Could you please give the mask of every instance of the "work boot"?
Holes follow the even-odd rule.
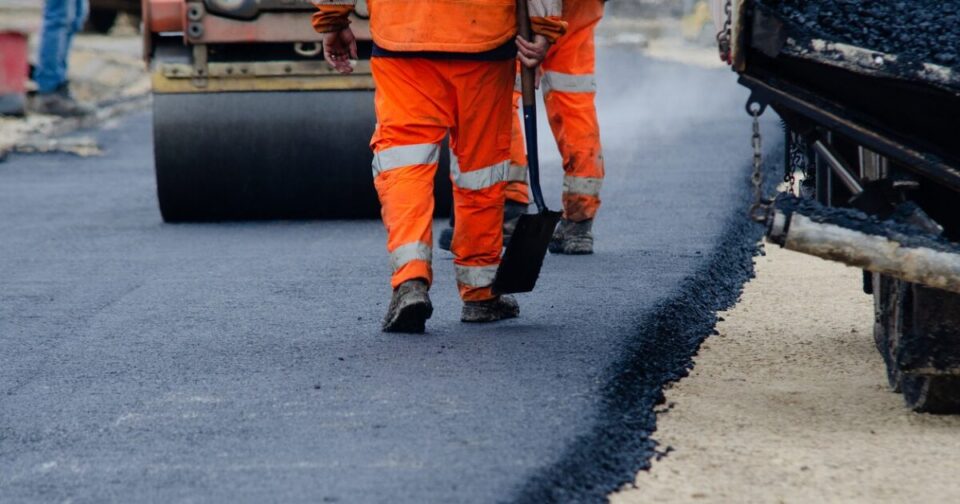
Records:
[[[519,306],[516,300],[511,296],[504,295],[483,301],[468,301],[464,303],[461,316],[461,321],[469,323],[483,323],[518,317],[519,313]]]
[[[54,115],[62,117],[82,117],[94,113],[94,108],[87,104],[76,101],[70,93],[68,84],[63,84],[54,91],[47,93],[37,93],[30,97],[28,103],[28,107],[31,112],[48,115]]]
[[[506,200],[504,208],[504,218],[503,231],[504,235],[503,242],[503,246],[507,246],[519,220],[520,215],[527,213],[528,204],[516,202],[511,200]],[[450,250],[453,236],[453,227],[451,226],[442,230],[439,239],[439,247],[444,250]]]
[[[580,255],[593,254],[592,218],[579,222],[575,222],[564,219],[558,224],[549,244],[550,253],[559,254]]]
[[[428,294],[428,286],[425,281],[417,279],[404,282],[394,290],[390,304],[382,326],[383,332],[421,333],[425,332],[425,321],[431,317],[433,309]]]

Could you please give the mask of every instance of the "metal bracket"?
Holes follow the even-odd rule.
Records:
[[[198,44],[193,46],[193,84],[198,87],[202,88],[207,86],[209,72],[208,71],[208,50],[206,44]]]
[[[159,64],[159,72],[167,79],[185,79],[203,76],[207,79],[233,79],[273,77],[340,77],[339,73],[334,70],[323,60],[291,60],[236,62],[207,62],[202,76],[197,70],[199,60],[195,57],[195,63],[189,64],[172,62]],[[354,75],[367,75],[371,74],[369,60],[360,60],[354,67]]]
[[[205,6],[200,2],[191,2],[187,4],[187,10],[186,14],[187,20],[187,25],[186,34],[189,39],[195,41],[201,39],[204,33],[203,24],[203,19],[206,13]]]
[[[841,182],[842,182],[849,192],[855,196],[863,192],[863,187],[861,183],[853,173],[853,171],[847,164],[842,157],[831,145],[827,144],[820,140],[814,142],[813,146],[819,158],[824,160]]]
[[[758,98],[756,93],[751,93],[745,104],[745,111],[749,116],[753,117],[756,110],[758,116],[762,116],[768,106],[767,102]]]

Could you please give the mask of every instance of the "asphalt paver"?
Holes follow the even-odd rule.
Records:
[[[652,61],[628,50],[607,49],[599,61],[599,102],[608,177],[596,226],[596,254],[584,257],[548,256],[536,292],[519,296],[521,318],[491,325],[460,324],[451,255],[435,252],[434,314],[424,336],[380,333],[380,321],[389,300],[388,266],[381,223],[373,221],[277,222],[170,225],[162,223],[156,204],[149,112],[135,114],[95,132],[104,154],[90,159],[63,154],[12,155],[0,170],[0,501],[145,502],[498,502],[535,499],[545,491],[556,500],[598,500],[650,458],[649,445],[625,444],[585,458],[577,444],[617,427],[644,441],[653,429],[609,418],[611,396],[630,400],[633,382],[622,382],[621,370],[661,369],[682,374],[697,343],[659,334],[661,350],[646,357],[636,344],[669,306],[685,306],[682,295],[717,297],[708,282],[742,282],[746,269],[726,277],[728,265],[750,262],[748,253],[723,254],[752,246],[756,237],[741,226],[750,156],[749,121],[742,108],[746,95],[729,72]],[[563,178],[550,134],[543,134],[545,190],[556,207]],[[621,480],[602,469],[610,455],[628,463]],[[584,488],[571,465],[600,476]],[[780,130],[768,117],[763,127],[771,147]],[[678,360],[653,363],[672,348]],[[566,486],[570,490],[553,494],[550,486]]]

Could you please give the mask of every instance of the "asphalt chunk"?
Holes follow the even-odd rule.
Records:
[[[932,63],[960,69],[960,0],[921,0],[881,1],[859,0],[759,0],[760,4],[770,9],[781,18],[807,33],[830,41],[844,43],[879,52],[896,55],[912,63]]]

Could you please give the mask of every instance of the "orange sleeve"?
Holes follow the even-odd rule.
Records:
[[[545,17],[531,17],[531,28],[534,33],[545,36],[551,43],[555,43],[557,39],[565,33],[567,29],[567,22],[562,20],[559,16],[547,16]]]
[[[314,3],[318,10],[312,15],[312,25],[317,32],[323,33],[340,31],[346,28],[350,25],[349,15],[355,9],[351,2],[350,4]]]

